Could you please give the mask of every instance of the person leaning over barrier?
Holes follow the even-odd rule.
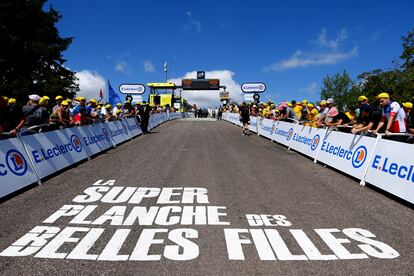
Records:
[[[15,137],[20,130],[24,126],[25,122],[25,117],[22,111],[21,106],[17,104],[9,105],[5,97],[0,96],[0,134],[7,134],[11,136],[11,137]]]
[[[29,127],[39,125],[48,124],[49,122],[49,114],[47,108],[39,104],[42,98],[39,96],[35,94],[31,95],[29,95],[29,101],[26,106],[23,107],[22,110],[26,119],[25,123],[25,127]],[[42,104],[44,104],[44,100],[43,99]]]
[[[413,105],[411,102],[404,102],[406,103],[402,103],[403,108],[406,114],[406,118],[408,118],[410,112],[411,112]]]
[[[243,127],[243,131],[242,135],[248,135],[249,130],[250,114],[249,109],[247,106],[245,102],[243,102],[239,112],[240,118],[241,123],[242,121]]]
[[[359,107],[360,111],[360,115],[357,120],[356,124],[351,131],[354,135],[355,134],[367,131],[374,129],[376,129],[378,125],[381,120],[381,113],[375,111],[372,107],[367,104],[361,104]]]
[[[308,111],[307,112],[308,115],[307,116],[305,126],[317,127],[318,117],[319,114],[317,109],[315,108],[314,104],[310,103],[308,103],[307,106]]]
[[[330,109],[328,113],[328,117],[332,119],[331,120],[324,123],[328,127],[330,127],[344,125],[346,125],[350,123],[351,121],[345,113],[338,111],[339,110],[335,107],[330,108]]]
[[[403,109],[397,102],[391,101],[388,93],[381,93],[376,97],[379,101],[382,108],[382,117],[380,122],[375,130],[373,130],[373,133],[376,134],[382,126],[386,125],[385,135],[392,133],[405,133],[406,131],[405,117],[405,113]],[[393,140],[402,140],[402,137],[394,137]],[[388,122],[385,124],[385,123],[388,119]]]
[[[407,105],[407,106],[411,107],[406,109],[408,110],[407,117],[406,121],[407,123],[407,133],[414,134],[414,109],[412,108],[412,103],[408,103],[411,104],[411,105]],[[408,104],[407,102],[406,104]]]
[[[61,128],[63,128],[68,127],[72,125],[68,108],[69,108],[69,103],[66,99],[60,103],[60,104],[53,112],[50,117],[50,122],[55,123]]]
[[[105,122],[113,121],[114,119],[113,113],[112,110],[112,106],[110,104],[106,104],[108,105],[105,105],[106,114],[105,115]]]
[[[59,95],[55,97],[55,99],[56,105],[53,107],[52,112],[53,112],[60,106],[61,106],[62,101],[64,100],[62,96]]]
[[[347,117],[351,120],[349,124],[347,125],[354,125],[357,121],[358,117],[356,113],[356,111],[357,107],[350,107],[349,111],[345,113]]]

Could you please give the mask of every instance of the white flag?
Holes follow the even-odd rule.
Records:
[[[165,62],[164,67],[164,71],[167,72],[168,67],[167,66],[167,62]]]

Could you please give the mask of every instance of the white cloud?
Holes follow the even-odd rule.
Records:
[[[83,70],[75,74],[78,79],[77,82],[79,85],[80,90],[77,94],[83,96],[89,99],[92,98],[98,99],[99,97],[99,92],[101,88],[104,92],[105,91],[106,83],[105,79],[100,75],[97,73],[87,70]]]
[[[200,21],[193,19],[191,11],[187,11],[186,16],[187,14],[187,24],[181,28],[181,31],[189,31],[194,30],[198,33],[201,33],[201,25]]]
[[[325,28],[321,30],[321,32],[318,37],[317,44],[321,47],[327,47],[333,50],[334,51],[336,51],[340,45],[340,43],[347,39],[347,32],[345,28],[340,31],[340,32],[335,39],[329,40],[328,38],[326,29]]]
[[[130,66],[127,62],[123,61],[118,61],[115,66],[114,70],[125,75],[129,75],[132,74],[132,70]]]
[[[347,33],[346,29],[342,29],[335,39],[330,40],[328,39],[326,29],[323,29],[319,35],[316,43],[319,47],[318,51],[306,51],[298,50],[288,58],[269,65],[263,68],[266,71],[282,71],[297,68],[301,68],[310,66],[331,65],[336,64],[345,60],[358,56],[358,47],[356,46],[349,50],[339,50],[341,44],[347,37]]]
[[[233,78],[235,73],[229,70],[215,70],[213,71],[206,71],[206,78],[210,79],[214,79],[216,78],[220,79],[220,85],[225,85],[226,89],[229,93],[231,99],[240,102],[243,100],[243,93],[240,88],[240,84],[236,82]],[[198,91],[182,90],[182,96],[191,104],[195,104],[201,107],[217,107],[222,104],[219,100],[219,91],[210,90],[204,91]],[[182,78],[196,78],[196,70],[191,72],[187,72],[184,76],[180,78],[175,78],[168,81],[181,85]]]
[[[155,68],[155,67],[152,61],[148,60],[145,60],[144,63],[144,71],[147,72],[152,73],[156,71]]]
[[[316,82],[313,82],[311,83],[307,86],[303,88],[299,89],[299,92],[304,92],[308,94],[308,95],[312,95],[313,94],[317,91],[318,85]]]

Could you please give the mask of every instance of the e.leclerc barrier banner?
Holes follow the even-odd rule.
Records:
[[[379,188],[391,193],[412,203],[414,203],[414,145],[411,145],[393,141],[380,139],[373,154],[372,161],[368,164],[369,168],[365,181]]]
[[[259,118],[257,119],[258,124],[259,134],[265,137],[289,147],[318,161],[348,174],[382,189],[414,204],[414,164],[413,160],[414,152],[414,146],[408,144],[387,140],[380,139],[375,146],[376,139],[371,137],[356,135],[335,131],[331,129],[321,129],[304,126],[293,123]],[[240,126],[239,115],[235,113],[223,113],[223,119]],[[250,130],[256,132],[255,127]]]
[[[0,140],[0,197],[6,195],[22,188],[28,185],[37,181],[38,179],[31,165],[28,157],[21,142],[16,138],[12,138],[5,140]]]
[[[140,127],[135,117],[130,117],[122,120],[76,127],[48,132],[24,136],[20,138],[12,138],[5,140],[0,140],[0,198],[5,196],[38,181],[40,179],[114,146],[142,134]],[[157,116],[157,122],[153,127],[167,120],[166,114],[155,114],[150,116],[154,123]],[[177,113],[170,113],[169,120],[181,117],[181,113]],[[24,146],[26,147],[28,153],[27,155]]]
[[[40,133],[22,137],[22,140],[26,145],[30,157],[34,164],[40,178],[42,178],[52,174],[62,169],[78,162],[88,157],[80,137],[81,136],[77,128],[72,128],[68,129],[58,130],[44,133]]]

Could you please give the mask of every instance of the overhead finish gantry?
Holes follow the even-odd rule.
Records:
[[[156,105],[163,106],[169,105],[169,106],[181,111],[183,110],[184,99],[182,98],[181,93],[184,90],[217,90],[224,89],[220,93],[220,100],[224,103],[222,104],[226,104],[229,98],[229,94],[226,90],[226,86],[220,86],[220,79],[204,79],[205,74],[202,70],[197,73],[197,79],[182,79],[182,83],[181,86],[173,83],[168,82],[162,83],[149,83],[146,85],[150,88],[150,92],[148,100],[151,107]],[[176,91],[179,92],[177,95]]]

